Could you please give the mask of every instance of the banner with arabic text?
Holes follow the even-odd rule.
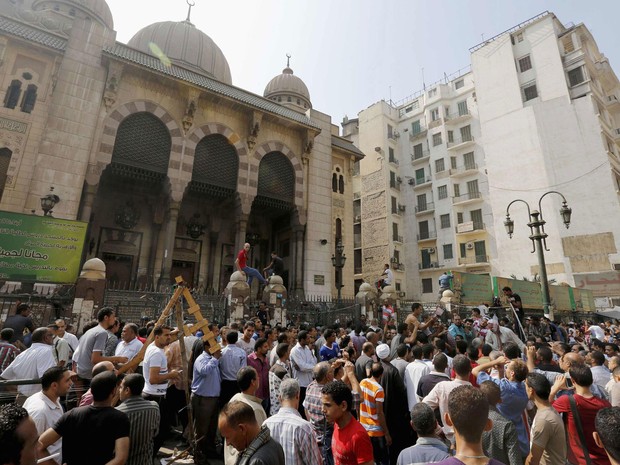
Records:
[[[520,296],[522,303],[523,309],[542,309],[542,292],[540,283],[500,277],[493,277],[495,295],[498,295],[503,305],[509,305],[501,290],[505,287],[510,287],[512,291]]]
[[[452,271],[453,278],[452,283],[452,288],[460,303],[464,305],[472,305],[477,306],[481,304],[491,305],[493,298],[493,291],[491,279],[490,275],[482,274],[465,273],[456,271]]]
[[[39,216],[0,211],[0,280],[12,281],[65,284],[75,282],[78,276],[87,227],[87,223],[53,218],[48,216]]]

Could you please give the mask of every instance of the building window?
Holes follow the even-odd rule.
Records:
[[[27,113],[31,113],[34,108],[36,102],[37,94],[37,85],[29,84],[25,93],[23,97],[21,107],[21,111]]]
[[[457,167],[457,158],[455,157],[450,157],[451,170],[452,169],[456,169]]]
[[[388,150],[389,157],[388,155],[389,162],[394,163],[396,163],[395,155],[394,153],[394,149],[390,147]]]
[[[433,146],[437,146],[442,144],[442,136],[440,132],[439,133],[433,134]]]
[[[437,173],[441,172],[445,170],[445,163],[443,158],[442,158],[435,161],[435,172]]]
[[[522,94],[524,101],[528,101],[538,97],[537,88],[535,83],[531,84],[528,84],[522,87]]]
[[[432,278],[425,278],[421,280],[422,284],[422,293],[426,294],[431,293],[433,293],[433,282]]]
[[[453,245],[451,244],[444,244],[443,247],[443,255],[445,260],[452,259],[454,258],[453,253]]]
[[[21,87],[22,83],[18,80],[13,80],[7,90],[4,101],[4,106],[10,109],[14,109],[18,103],[21,92]]]
[[[391,198],[391,211],[393,214],[397,214],[398,213],[397,198],[393,196]]]
[[[448,130],[447,133],[447,142],[449,143],[453,143],[454,141],[454,132],[452,130]]]
[[[438,198],[439,200],[446,199],[448,196],[448,192],[447,185],[443,185],[438,187]]]
[[[393,233],[393,241],[400,241],[398,224],[397,223],[393,223],[392,225]]]
[[[397,187],[396,174],[395,172],[391,171],[390,172],[390,186],[391,188],[395,188]]]
[[[464,221],[463,213],[461,212],[457,212],[457,224],[462,224]]]
[[[339,192],[340,194],[344,194],[344,177],[345,176],[341,175],[339,177]]]
[[[423,146],[421,143],[414,146],[413,147],[413,156],[414,160],[419,160],[417,159],[423,158]]]
[[[415,183],[417,184],[421,184],[425,182],[425,172],[424,168],[420,168],[415,171]]]
[[[457,104],[458,108],[458,112],[459,116],[464,116],[469,114],[468,109],[467,102],[466,100],[461,102],[460,102]]]
[[[580,84],[584,82],[585,80],[583,69],[583,67],[578,67],[568,72],[568,75],[570,86],[573,87]]]
[[[454,192],[454,196],[456,197],[460,197],[460,185],[458,184],[454,184],[453,186]]]
[[[475,230],[479,230],[484,229],[483,220],[482,210],[480,209],[476,209],[478,210],[473,210],[470,212],[470,216],[472,223],[473,221],[474,228]]]
[[[460,133],[462,142],[470,141],[474,140],[471,134],[471,127],[472,126],[468,125],[467,126],[460,128]]]
[[[472,181],[468,181],[467,184],[467,188],[469,195],[470,193],[470,198],[478,198],[479,196],[479,191],[478,180],[474,180]]]
[[[289,95],[287,98],[287,102],[292,102],[292,99]]]
[[[463,87],[464,85],[464,79],[461,79],[457,81],[456,80],[454,85],[457,90]]]
[[[387,127],[387,137],[391,139],[394,138],[393,128],[392,126],[388,124]]]
[[[400,258],[400,251],[395,249],[393,257],[395,262],[397,263],[401,263]]]
[[[333,173],[332,178],[332,190],[335,194],[338,190],[338,177],[336,173]]]
[[[439,118],[439,108],[434,108],[436,109],[432,109],[430,114],[431,116],[431,120],[434,121],[438,120]]]
[[[575,50],[571,34],[568,34],[562,38],[562,43],[564,48],[564,52],[567,53],[573,52]]]
[[[421,121],[420,120],[416,120],[411,123],[411,129],[412,135],[416,135],[421,133],[422,131]]]
[[[529,55],[528,55],[518,59],[519,68],[521,73],[531,69],[532,68],[531,59]]]
[[[444,215],[440,215],[440,221],[441,229],[451,228],[450,227],[450,214],[442,214]]]
[[[467,252],[466,243],[461,243],[460,245],[459,243],[460,253],[460,258],[465,258],[467,254]]]
[[[476,168],[474,152],[470,152],[463,155],[464,162],[464,166],[466,170],[471,170]]]
[[[520,32],[516,34],[516,39],[518,43],[523,42],[524,38],[523,32]]]

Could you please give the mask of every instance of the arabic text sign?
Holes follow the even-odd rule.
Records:
[[[581,274],[577,274],[573,275],[575,282],[575,287],[581,289],[588,289],[594,292],[595,295],[602,296],[617,295],[620,291],[620,272],[609,271],[607,272]]]
[[[519,295],[522,301],[522,305],[524,309],[542,309],[542,294],[541,287],[539,283],[500,277],[494,278],[495,288],[495,293],[500,297],[503,304],[508,305],[507,301],[503,296],[502,288],[507,286],[511,288],[513,292]]]
[[[556,311],[569,311],[573,310],[570,292],[570,287],[566,286],[550,285],[549,288],[549,292],[551,303]]]
[[[86,223],[41,216],[29,215],[0,211],[0,279],[25,282],[66,283],[75,282],[78,276],[81,257],[87,227]]]
[[[452,285],[455,291],[461,291],[455,294],[460,297],[460,303],[466,305],[479,305],[483,303],[490,304],[493,299],[493,291],[490,275],[456,272],[452,271],[453,279]]]

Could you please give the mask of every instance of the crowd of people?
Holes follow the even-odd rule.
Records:
[[[211,324],[204,330],[213,333],[222,347],[216,350],[202,343],[202,332],[178,339],[176,329],[166,325],[121,323],[112,308],[99,309],[96,321],[86,326],[79,340],[62,319],[36,329],[30,320],[28,304],[22,304],[0,332],[0,378],[7,380],[32,380],[2,394],[5,402],[0,408],[0,465],[63,464],[151,464],[166,440],[191,450],[197,465],[222,459],[226,465],[369,464],[516,465],[616,465],[620,463],[620,327],[616,322],[556,323],[542,317],[526,317],[516,304],[510,317],[497,318],[483,306],[464,312],[427,312],[416,303],[400,324],[388,301],[377,318],[318,327],[308,324],[270,325],[268,308],[263,302],[253,318],[224,325]]]

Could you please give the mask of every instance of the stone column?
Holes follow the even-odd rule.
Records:
[[[180,209],[180,202],[171,202],[169,208],[167,220],[164,227],[164,251],[162,263],[162,269],[159,281],[159,285],[168,285],[172,282],[170,276],[172,265],[172,261],[177,227],[177,223]]]
[[[247,227],[249,216],[242,213],[238,213],[237,216],[235,226],[236,231],[235,250],[235,255],[242,249],[244,244],[247,231]]]
[[[303,261],[304,239],[304,226],[296,226],[293,230],[295,234],[295,279],[294,288],[296,294],[303,294]]]
[[[83,195],[84,199],[82,205],[82,210],[79,217],[80,221],[90,223],[94,201],[97,193],[98,185],[91,185],[87,183],[82,195]]]

